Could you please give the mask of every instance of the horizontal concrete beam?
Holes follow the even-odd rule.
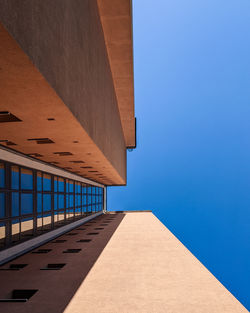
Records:
[[[64,170],[50,165],[46,163],[39,160],[36,160],[32,158],[15,151],[11,151],[6,148],[2,147],[0,147],[0,160],[4,160],[5,161],[14,163],[23,166],[31,168],[45,172],[55,175],[74,180],[84,183],[99,187],[104,187],[104,185],[98,183],[93,181],[74,174],[68,172]]]

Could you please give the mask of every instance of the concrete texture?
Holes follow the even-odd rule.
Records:
[[[102,151],[115,167],[119,168],[119,162],[125,151],[125,144],[117,102],[103,32],[96,0],[28,0],[24,1],[14,0],[0,0],[0,19],[6,28],[19,44],[45,78],[74,115],[91,138]]]
[[[134,97],[133,66],[133,46],[132,23],[132,4],[131,0],[99,0],[97,1],[101,18],[108,55],[117,99],[127,148],[128,147],[132,147],[136,145],[135,138]]]
[[[8,261],[33,249],[46,243],[51,240],[60,236],[67,232],[84,224],[98,216],[104,214],[101,212],[99,212],[71,223],[63,226],[57,229],[49,231],[36,237],[4,250],[0,252],[0,264],[6,263]],[[24,232],[28,230],[33,229],[33,220],[22,223],[22,231]],[[15,231],[18,232],[20,231],[16,229],[20,226],[17,223],[12,226],[12,234],[15,234]],[[46,223],[47,218],[47,223],[51,223],[51,217],[45,217],[43,223]],[[0,227],[0,238],[4,237],[3,227]],[[38,219],[38,226],[41,219]],[[60,215],[64,218],[63,214]]]
[[[124,214],[115,214],[111,220],[108,214],[103,214],[67,233],[58,237],[54,240],[43,245],[31,252],[25,254],[7,263],[0,267],[0,299],[9,299],[13,289],[38,289],[37,293],[28,301],[23,303],[8,303],[0,302],[0,312],[9,313],[62,313],[94,264],[107,244],[123,218]],[[64,263],[65,265],[61,270],[40,270],[48,265],[57,263]],[[27,266],[19,270],[8,270],[10,264],[27,264]],[[39,249],[52,249],[47,253],[37,254],[33,253]],[[82,249],[77,253],[62,253],[68,249]],[[98,301],[98,294],[96,293],[92,301]],[[83,239],[90,239],[90,242],[79,242]],[[80,312],[88,312],[83,307]],[[60,239],[62,242],[55,241]]]
[[[83,102],[79,102],[79,113],[74,112],[66,105],[37,69],[17,43],[0,23],[0,111],[9,111],[23,121],[19,122],[0,123],[0,141],[8,140],[16,144],[9,146],[5,142],[1,144],[26,154],[40,153],[38,159],[55,164],[60,167],[84,177],[97,181],[106,185],[125,184],[126,180],[126,154],[123,133],[121,128],[119,113],[115,103],[114,108],[110,107],[109,101],[88,101],[85,97],[81,98]],[[31,138],[50,138],[54,143],[49,144],[38,144]],[[3,12],[7,14],[4,8],[4,1],[0,1],[0,19]],[[70,152],[72,155],[60,156],[55,152]],[[83,117],[89,121],[86,125],[80,121]],[[78,93],[72,87],[71,91],[73,95]],[[95,94],[100,92],[93,89],[91,93]],[[83,52],[82,58],[86,60],[87,56]],[[90,126],[93,130],[94,135],[88,130]],[[84,82],[80,90],[85,90]],[[74,161],[81,161],[84,163],[74,163]],[[24,29],[22,34],[28,35]],[[118,123],[112,120],[118,118]],[[48,118],[55,118],[50,122]],[[11,8],[12,1],[8,2]],[[98,68],[98,59],[95,60]],[[19,11],[18,6],[14,9]],[[22,4],[27,3],[21,0]],[[51,71],[54,65],[50,67]]]
[[[194,257],[152,213],[127,213],[106,247],[63,313],[78,313],[82,312],[97,313],[244,313],[248,312],[198,260]]]

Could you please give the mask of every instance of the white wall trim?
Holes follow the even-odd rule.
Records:
[[[31,168],[45,172],[55,175],[74,180],[84,183],[99,187],[104,187],[104,185],[98,183],[88,179],[82,177],[59,168],[54,167],[46,163],[32,158],[24,155],[18,152],[8,150],[3,147],[0,147],[0,159],[1,159],[5,161],[15,163],[15,164]]]

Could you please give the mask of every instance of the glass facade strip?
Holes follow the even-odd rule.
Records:
[[[81,182],[72,180],[21,166],[0,160],[0,250],[28,239],[32,237],[74,221],[78,219],[103,210],[103,188],[89,185]]]

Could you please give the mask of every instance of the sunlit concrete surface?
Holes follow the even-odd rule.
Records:
[[[109,313],[155,313],[233,313],[248,312],[224,286],[194,257],[152,213],[127,213],[124,218],[88,275],[77,291],[64,312],[69,313],[87,312],[92,313],[102,312]]]

